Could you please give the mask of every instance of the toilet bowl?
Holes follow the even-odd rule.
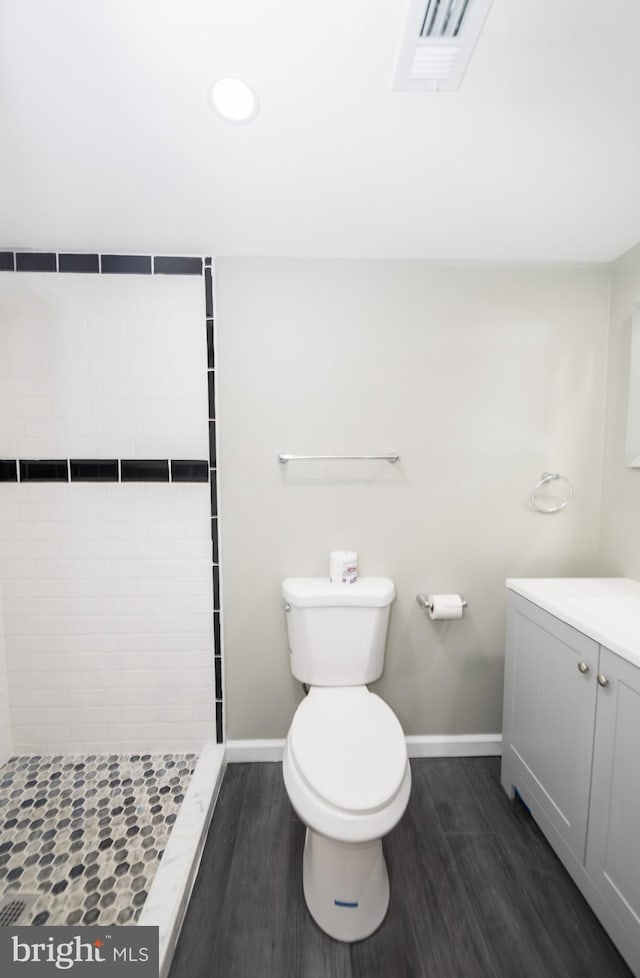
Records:
[[[320,927],[333,938],[350,942],[365,938],[375,931],[384,919],[389,903],[389,886],[381,839],[398,823],[407,806],[412,782],[403,731],[391,709],[365,686],[355,687],[313,687],[297,709],[286,740],[283,764],[284,783],[293,808],[307,827],[303,860],[303,890],[309,911]]]
[[[390,603],[395,599],[394,583],[385,578],[361,578],[353,584],[334,584],[322,578],[285,579],[282,590],[293,674],[310,688],[296,710],[286,739],[283,761],[283,780],[293,808],[307,827],[303,857],[303,890],[308,909],[319,926],[334,939],[350,942],[366,938],[381,925],[391,898],[381,839],[399,822],[409,802],[411,775],[403,731],[391,708],[365,685],[382,674]]]
[[[411,782],[405,739],[401,726],[391,709],[365,686],[352,687],[312,687],[297,709],[286,739],[283,766],[285,785],[294,809],[307,826],[321,834],[343,842],[365,842],[385,835],[396,825],[406,808]]]

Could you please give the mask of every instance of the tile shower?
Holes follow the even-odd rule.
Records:
[[[128,756],[108,755],[14,757],[0,770],[0,923],[114,925],[133,924],[139,917],[195,766],[196,754],[168,755],[135,754]]]
[[[217,527],[212,267],[210,259],[0,252],[0,923],[46,923],[123,924],[144,918],[149,891],[187,799],[204,745],[224,742]],[[195,808],[207,814],[201,775]],[[178,887],[175,869],[164,890]]]

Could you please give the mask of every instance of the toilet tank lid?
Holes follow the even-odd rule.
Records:
[[[394,582],[387,578],[362,577],[351,583],[333,583],[327,578],[286,578],[282,584],[282,596],[287,602],[296,607],[321,607],[342,606],[365,607],[384,607],[391,604],[395,596]]]

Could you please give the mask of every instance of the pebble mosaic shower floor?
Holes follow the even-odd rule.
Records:
[[[12,757],[0,770],[0,923],[95,925],[133,924],[139,916],[197,761],[196,754],[134,755],[121,756],[53,756]],[[23,901],[23,894],[31,896],[20,920],[11,919],[12,910]]]

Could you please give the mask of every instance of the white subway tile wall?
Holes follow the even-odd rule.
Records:
[[[13,751],[17,753],[167,751],[199,750],[203,742],[216,737],[213,638],[211,496],[208,483],[50,483],[0,482],[0,634],[4,634]],[[32,272],[2,275],[0,294],[0,458],[209,459],[209,422],[205,297],[202,276],[70,275]],[[0,645],[0,752],[3,744],[3,677]]]
[[[3,274],[0,295],[0,458],[208,458],[207,355],[203,282],[201,276],[76,275],[43,273]]]
[[[108,752],[135,750],[192,750],[214,736],[212,577],[209,532],[210,511],[208,485],[105,484],[0,484],[0,576],[3,581],[3,616],[14,750],[21,752]]]

